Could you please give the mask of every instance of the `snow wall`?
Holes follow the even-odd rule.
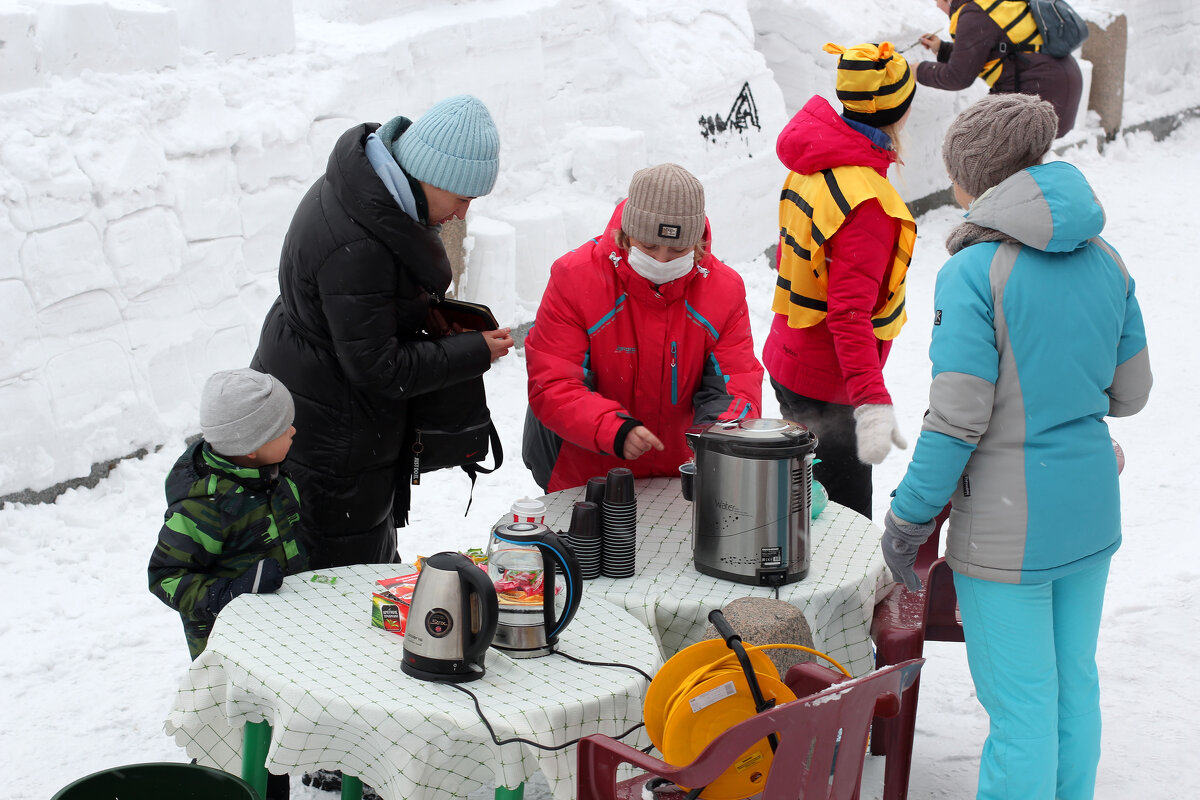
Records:
[[[702,178],[718,256],[731,263],[750,261],[774,244],[777,190],[785,174],[774,158],[774,135],[811,93],[832,98],[834,60],[820,45],[889,39],[906,48],[924,31],[945,31],[946,20],[932,1],[696,0],[669,3],[610,0],[467,0],[434,3],[391,0],[49,0],[0,0],[0,418],[0,496],[87,475],[93,465],[195,430],[199,389],[211,371],[248,364],[262,318],[275,295],[278,250],[296,202],[322,169],[335,137],[356,122],[419,115],[441,97],[466,91],[484,99],[502,131],[502,167],[495,192],[473,204],[467,230],[467,269],[458,294],[488,302],[507,323],[531,321],[554,257],[600,231],[636,168],[664,161],[679,162]],[[1163,52],[1190,52],[1200,29],[1200,12],[1189,0],[1130,0],[1119,5],[1096,1],[1075,4],[1093,22],[1124,12],[1129,28],[1126,123],[1194,107],[1200,102],[1195,60],[1158,58]],[[918,91],[897,183],[908,200],[947,188],[939,156],[941,133],[955,113],[984,92],[979,84],[963,94]]]

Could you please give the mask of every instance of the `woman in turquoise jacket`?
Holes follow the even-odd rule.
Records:
[[[934,368],[928,408],[913,457],[885,518],[884,555],[895,576],[913,589],[921,585],[912,568],[917,548],[929,535],[937,511],[952,502],[946,557],[954,572],[969,662],[979,700],[991,718],[989,734],[982,753],[977,797],[1027,800],[1092,798],[1100,745],[1099,689],[1095,653],[1110,558],[1121,543],[1118,469],[1105,417],[1131,415],[1145,406],[1152,382],[1144,328],[1131,277],[1117,252],[1100,237],[1105,215],[1081,171],[1066,162],[1040,163],[1055,135],[1057,120],[1051,104],[1029,95],[995,95],[970,107],[950,125],[942,154],[966,221],[951,233],[947,245],[952,256],[938,273],[930,356]]]

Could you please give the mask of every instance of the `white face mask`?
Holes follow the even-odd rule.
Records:
[[[695,260],[695,252],[691,250],[679,257],[665,262],[658,261],[636,247],[631,247],[628,256],[628,262],[634,271],[657,286],[670,282],[685,275],[693,268]]]

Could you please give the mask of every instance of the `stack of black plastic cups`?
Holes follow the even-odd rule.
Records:
[[[583,580],[601,577],[602,544],[602,533],[600,519],[600,507],[594,502],[580,501],[574,504],[570,525],[566,538],[579,563]]]
[[[636,562],[636,524],[637,510],[633,475],[631,469],[618,467],[609,471],[606,480],[601,519],[602,529],[602,574],[608,578],[629,578],[635,574]]]

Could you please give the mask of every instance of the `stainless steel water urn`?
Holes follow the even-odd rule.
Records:
[[[691,428],[685,436],[694,453],[696,466],[693,490],[693,552],[695,568],[701,573],[745,584],[776,586],[799,581],[808,573],[810,554],[810,524],[812,464],[818,440],[803,424],[780,419],[748,419],[716,422]]]

